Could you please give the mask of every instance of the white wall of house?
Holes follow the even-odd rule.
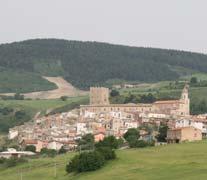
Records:
[[[138,128],[138,123],[136,122],[124,122],[124,125],[127,129],[132,128]]]
[[[149,113],[148,116],[148,118],[166,118],[168,116],[166,114],[162,114],[154,113]]]
[[[53,142],[48,143],[47,148],[50,149],[58,150],[64,145],[61,143],[57,142],[53,141]]]
[[[95,116],[96,114],[92,112],[89,111],[85,111],[84,116],[84,118],[95,118]]]
[[[9,139],[13,139],[18,136],[18,130],[9,130],[9,134],[8,137]]]
[[[83,134],[87,133],[87,130],[86,123],[77,123],[77,134]]]
[[[204,126],[202,122],[198,122],[186,119],[181,119],[183,120],[176,120],[175,126],[176,128],[185,127],[189,127],[189,126],[199,129],[203,131],[204,130]]]

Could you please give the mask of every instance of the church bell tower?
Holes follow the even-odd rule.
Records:
[[[183,115],[190,115],[190,106],[189,91],[189,86],[187,83],[184,87],[183,91],[182,92],[180,101],[181,101],[183,108],[182,106]]]

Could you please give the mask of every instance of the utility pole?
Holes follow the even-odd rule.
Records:
[[[20,176],[20,180],[23,180],[23,176],[22,171],[21,169]]]
[[[79,152],[81,155],[81,146],[83,145],[80,145],[80,152]]]
[[[56,179],[57,175],[57,164],[55,159],[54,170],[54,176]]]

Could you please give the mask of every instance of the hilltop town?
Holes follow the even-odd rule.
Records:
[[[79,109],[75,109],[71,111],[58,114],[44,116],[40,118],[37,118],[32,121],[28,122],[23,125],[14,127],[9,130],[8,138],[17,140],[19,145],[23,148],[29,145],[34,145],[39,153],[43,147],[44,148],[59,150],[62,147],[72,151],[77,148],[77,140],[82,138],[85,135],[90,133],[93,134],[96,142],[103,140],[106,137],[111,135],[121,139],[128,129],[149,126],[158,127],[149,134],[145,129],[140,130],[141,139],[145,140],[150,139],[156,140],[156,136],[161,125],[167,125],[168,127],[167,138],[166,139],[168,143],[177,143],[185,141],[203,140],[201,139],[207,135],[207,115],[195,115],[197,116],[190,115],[189,85],[185,85],[181,94],[180,99],[174,100],[156,101],[150,104],[135,104],[131,103],[127,104],[111,104],[109,100],[109,89],[102,87],[90,87],[90,105],[81,105]]]

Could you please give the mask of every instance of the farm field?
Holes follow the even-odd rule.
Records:
[[[60,155],[55,158],[49,158],[33,159],[26,163],[13,168],[5,169],[0,171],[0,180],[15,180],[20,179],[20,172],[22,172],[22,178],[28,180],[50,180],[54,179],[61,180],[69,180],[67,179],[76,180],[113,180],[117,179],[122,180],[133,180],[137,179],[148,180],[175,180],[173,179],[182,180],[202,180],[207,179],[207,162],[206,164],[207,155],[205,152],[207,148],[207,141],[198,142],[179,144],[175,144],[157,147],[154,147],[142,149],[138,149],[118,150],[117,153],[118,158],[115,160],[110,162],[105,166],[101,169],[95,172],[91,172],[79,174],[75,174],[67,175],[65,171],[65,166],[68,161],[73,155],[73,154]],[[57,165],[57,176],[55,179],[55,170],[54,165],[56,161]]]

